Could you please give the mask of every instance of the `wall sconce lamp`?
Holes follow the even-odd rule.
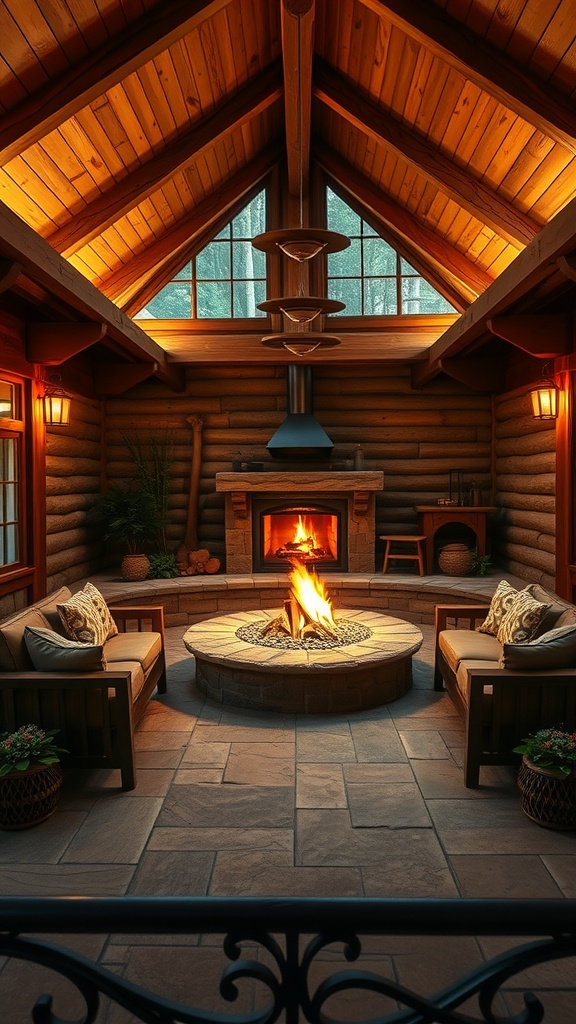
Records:
[[[551,376],[545,376],[546,365],[543,369],[543,377],[540,383],[530,392],[534,417],[541,420],[545,420],[556,419],[558,414],[558,404],[559,389]]]
[[[68,425],[70,421],[70,413],[71,399],[60,385],[58,376],[58,382],[46,379],[43,400],[43,413],[45,426],[59,426]]]

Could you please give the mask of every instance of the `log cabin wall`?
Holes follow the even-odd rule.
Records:
[[[499,565],[526,580],[537,581],[554,592],[556,565],[555,557],[556,539],[555,493],[556,487],[555,464],[555,447],[556,433],[554,421],[537,421],[532,414],[529,394],[527,390],[497,397],[494,404],[494,434],[495,486],[499,510],[495,552]]]
[[[461,469],[465,484],[480,486],[485,502],[493,499],[491,469],[492,412],[490,396],[474,394],[444,377],[418,391],[411,389],[409,368],[389,366],[375,367],[314,367],[314,412],[334,444],[332,464],[342,470],[357,444],[363,445],[365,468],[384,470],[384,491],[377,496],[377,533],[418,532],[415,507],[448,495],[450,469]],[[198,526],[198,543],[224,560],[224,496],[215,490],[215,473],[232,470],[232,462],[262,462],[279,470],[282,464],[270,458],[265,446],[284,418],[286,407],[286,375],[284,367],[189,368],[185,393],[176,394],[154,380],[106,402],[105,433],[107,475],[110,480],[125,479],[134,474],[121,435],[135,431],[143,440],[170,436],[174,445],[168,541],[173,548],[183,540],[187,519],[193,434],[187,417],[198,415],[203,419],[202,454]],[[375,569],[382,567],[382,550],[378,546]]]
[[[71,406],[71,421],[68,427],[46,427],[46,563],[48,593],[62,586],[90,574],[101,567],[102,543],[95,535],[94,529],[86,521],[86,512],[102,489],[103,460],[102,433],[103,403],[74,396]]]

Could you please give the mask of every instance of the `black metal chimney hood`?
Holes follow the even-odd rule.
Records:
[[[330,439],[313,414],[312,366],[291,364],[287,368],[287,402],[288,414],[266,447],[273,458],[291,460],[327,460],[331,456],[333,445]]]

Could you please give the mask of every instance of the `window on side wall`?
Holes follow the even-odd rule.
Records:
[[[22,406],[22,386],[0,378],[0,574],[13,569],[24,561],[23,503],[22,498],[23,474],[23,451],[24,429]]]

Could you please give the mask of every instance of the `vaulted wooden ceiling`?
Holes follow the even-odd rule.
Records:
[[[279,0],[1,0],[0,9],[0,199],[122,310],[133,315],[194,249],[199,249],[276,167],[292,196],[306,190],[318,171],[324,172],[461,311],[478,298],[576,195],[576,8],[571,0]]]

